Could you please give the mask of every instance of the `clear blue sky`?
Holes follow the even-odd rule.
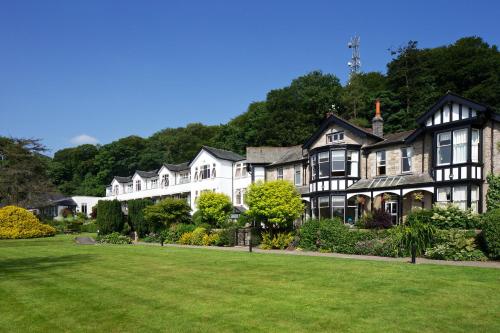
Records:
[[[500,3],[496,1],[284,1],[63,1],[17,1],[0,0],[0,135],[41,138],[52,151],[95,139],[103,144],[131,134],[148,136],[163,128],[183,126],[191,122],[210,124],[224,123],[246,110],[250,102],[263,99],[269,90],[287,85],[293,78],[316,69],[335,74],[345,83],[350,52],[346,45],[350,37],[356,33],[361,36],[362,71],[385,71],[385,65],[390,59],[387,48],[400,46],[411,39],[419,41],[419,47],[432,47],[451,43],[460,37],[478,35],[491,44],[500,45]]]

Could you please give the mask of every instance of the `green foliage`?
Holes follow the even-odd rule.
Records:
[[[490,210],[500,208],[500,175],[490,174],[487,177],[488,188],[486,196],[486,201],[487,209]]]
[[[482,216],[483,222],[482,237],[484,241],[485,249],[489,256],[494,259],[500,259],[500,208],[490,210]]]
[[[103,244],[130,244],[133,242],[132,241],[129,237],[122,235],[118,232],[112,232],[112,233],[104,235],[99,235],[96,240],[100,243]]]
[[[96,222],[98,226],[99,234],[104,235],[109,234],[113,232],[122,232],[124,224],[124,220],[120,201],[114,200],[99,200],[97,206],[97,217]]]
[[[462,210],[455,205],[449,204],[444,207],[436,205],[433,206],[432,211],[431,223],[436,227],[440,229],[450,229],[454,228],[465,229],[473,229],[478,227],[480,223],[480,219],[478,214],[474,213],[469,210],[466,211]],[[422,220],[422,222],[427,223],[427,213],[420,213],[425,220]],[[414,217],[413,212],[408,217]]]
[[[152,200],[148,198],[144,199],[129,200],[127,203],[128,209],[128,216],[129,222],[132,228],[138,233],[139,237],[142,237],[151,231],[144,217],[144,208],[153,204]]]
[[[219,245],[222,246],[235,246],[237,241],[236,238],[236,233],[238,228],[235,226],[230,226],[230,227],[222,229],[218,231],[219,237]]]
[[[294,238],[293,234],[291,232],[287,232],[272,234],[268,232],[264,232],[266,233],[262,233],[262,237],[261,248],[264,249],[280,249],[282,250],[287,248],[293,242]]]
[[[227,225],[230,216],[233,208],[230,198],[226,195],[222,193],[208,192],[203,192],[198,198],[196,203],[199,213],[199,218],[202,223],[206,223],[212,226],[223,227]]]
[[[153,231],[160,231],[165,229],[175,223],[191,223],[191,218],[190,213],[191,209],[186,200],[182,199],[167,198],[160,201],[153,205],[147,206],[144,210],[144,218],[145,220]]]
[[[15,206],[7,206],[0,208],[0,239],[13,239],[32,238],[54,236],[57,230],[51,226],[44,224],[42,224],[34,214],[23,208]]]
[[[422,220],[417,216],[409,214],[407,218],[407,223],[396,227],[401,236],[400,241],[400,245],[407,251],[411,253],[412,257],[412,262],[415,262],[417,256],[423,254],[425,250],[432,242],[436,229],[433,225]]]
[[[191,232],[197,227],[193,224],[173,223],[167,230],[163,231],[165,242],[173,244],[178,242],[181,236],[185,233]]]
[[[425,256],[434,259],[459,261],[472,260],[478,260],[483,261],[487,259],[485,255],[477,248],[475,236],[476,236],[474,232],[463,230],[455,230],[438,230],[436,233],[433,246],[425,251]]]
[[[374,233],[368,232],[362,232],[351,230],[348,226],[344,225],[340,219],[336,218],[331,220],[325,219],[320,220],[319,227],[318,247],[320,251],[327,252],[332,252],[352,254],[356,254],[356,244],[361,241],[365,241],[373,238]]]
[[[299,230],[299,247],[305,250],[312,251],[318,249],[318,242],[320,223],[319,219],[310,219],[305,221]]]
[[[98,228],[97,224],[95,220],[91,220],[91,221],[84,223],[81,227],[81,232],[94,233],[96,233],[98,229]]]
[[[249,209],[246,213],[249,217],[254,218],[257,222],[261,222],[272,228],[290,228],[295,220],[299,218],[304,209],[301,198],[294,185],[289,182],[281,180],[275,181],[259,182],[251,184],[247,193],[247,202]]]

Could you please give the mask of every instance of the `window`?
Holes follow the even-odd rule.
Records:
[[[328,177],[329,171],[329,152],[321,152],[323,153],[319,153],[319,178],[323,178]]]
[[[206,179],[210,178],[210,165],[202,165],[200,168],[200,179]]]
[[[437,191],[437,195],[436,200],[437,205],[444,206],[451,202],[451,188],[449,187],[445,187],[441,188],[438,188]]]
[[[439,133],[437,136],[437,165],[443,165],[450,164],[451,160],[451,132],[442,132],[444,133]]]
[[[475,129],[472,130],[471,141],[471,161],[474,162],[479,162],[479,130]]]
[[[246,189],[241,189],[242,197],[242,204],[245,204],[246,200]]]
[[[283,168],[278,168],[277,171],[277,178],[278,180],[282,180],[283,178]]]
[[[410,147],[405,147],[401,149],[401,169],[402,173],[412,172],[411,171],[412,165],[412,161],[413,149]]]
[[[344,212],[345,208],[344,203],[345,205],[345,197],[343,196],[332,196],[332,217],[340,217],[344,222]]]
[[[317,207],[316,202],[316,198],[311,198],[311,214],[312,218],[317,218],[317,213],[316,209]]]
[[[347,154],[347,175],[350,177],[358,177],[359,175],[358,169],[359,161],[359,152],[357,151],[348,151]]]
[[[241,171],[241,164],[239,163],[236,164],[235,174],[235,178],[237,178],[241,177],[242,174],[241,173],[242,169]]]
[[[242,201],[242,194],[240,189],[237,189],[236,192],[235,197],[235,201],[236,205],[241,205]]]
[[[87,203],[82,203],[81,206],[81,212],[86,215],[87,215]]]
[[[131,183],[129,184],[127,184],[127,193],[131,193],[133,190],[133,184]]]
[[[190,176],[188,172],[182,172],[184,173],[180,173],[180,178],[179,183],[182,184],[189,183],[190,179]],[[196,173],[195,176],[196,178]]]
[[[331,175],[334,176],[344,176],[345,174],[345,150],[333,150],[332,152],[331,150],[332,166],[332,170]]]
[[[378,151],[376,154],[377,175],[378,176],[382,176],[386,174],[386,151]]]
[[[317,159],[316,155],[313,155],[311,159],[311,168],[312,170],[311,175],[311,179],[314,180],[316,179],[317,171]]]
[[[344,141],[344,132],[337,132],[333,133],[327,134],[327,143],[331,143],[340,142]]]
[[[478,213],[479,194],[479,190],[478,186],[474,185],[472,186],[471,187],[471,207],[472,211]]]
[[[453,203],[461,209],[466,211],[467,205],[467,187],[465,186],[455,186],[457,187],[453,187]]]
[[[115,195],[118,195],[119,193],[119,186],[117,185],[114,186],[114,191],[113,191]]]
[[[463,129],[459,130],[453,131],[453,162],[454,164],[467,162],[467,129]]]
[[[247,177],[248,173],[247,171],[247,167],[246,163],[242,163],[241,166],[242,164],[242,177]]]
[[[195,168],[194,181],[198,181],[199,174],[198,173],[198,167]]]
[[[319,197],[318,199],[319,213],[319,217],[320,219],[325,218],[330,218],[330,210],[329,201],[330,201],[328,196],[324,196],[326,197]]]
[[[141,182],[140,180],[136,180],[135,185],[135,187],[136,191],[141,191]]]
[[[294,170],[294,181],[295,185],[299,186],[302,185],[301,165],[295,165]]]
[[[170,175],[166,174],[162,176],[162,180],[161,183],[162,187],[168,187],[169,185],[169,176]]]
[[[215,178],[216,176],[216,164],[214,163],[212,167],[212,178]]]
[[[152,179],[151,182],[151,187],[152,189],[156,189],[158,186],[158,180],[156,179]]]

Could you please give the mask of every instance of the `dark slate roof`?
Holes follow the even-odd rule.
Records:
[[[125,177],[119,176],[115,176],[114,179],[118,181],[116,182],[123,183],[128,183],[132,181],[132,177],[130,176]]]
[[[369,179],[362,179],[357,182],[348,188],[348,191],[352,191],[356,190],[359,191],[375,189],[384,188],[395,188],[404,186],[409,185],[416,185],[426,183],[433,183],[432,177],[428,174],[414,174],[410,175],[404,175],[396,176],[380,177]]]
[[[189,162],[183,162],[185,163],[175,164],[163,164],[166,168],[170,170],[170,171],[177,172],[189,169]]]
[[[146,171],[137,170],[135,173],[137,173],[140,177],[145,178],[153,178],[158,176],[157,171],[158,170]]]
[[[382,147],[387,145],[404,143],[407,138],[416,131],[414,130],[410,130],[408,131],[404,131],[395,133],[391,133],[383,136],[384,140],[373,144],[365,146],[365,148],[375,148]]]
[[[217,158],[225,160],[234,161],[232,162],[244,160],[246,158],[244,157],[231,151],[215,148],[207,146],[203,146],[202,148]]]
[[[290,147],[274,147],[264,146],[262,147],[247,147],[246,150],[247,159],[248,163],[253,164],[268,164],[276,162],[279,159],[286,153],[290,150]]]
[[[281,157],[280,157],[274,162],[270,164],[272,165],[277,165],[286,164],[303,160],[304,159],[302,146],[298,145],[298,146],[287,147],[287,150],[285,150]]]
[[[236,214],[241,214],[247,211],[247,209],[243,206],[234,206],[233,209],[233,213]]]

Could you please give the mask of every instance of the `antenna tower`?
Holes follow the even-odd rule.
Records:
[[[350,76],[351,78],[354,74],[358,74],[360,72],[361,62],[360,54],[359,50],[360,46],[360,37],[356,35],[355,36],[351,38],[348,44],[348,48],[352,49],[352,56],[351,61],[347,62],[350,69]]]

